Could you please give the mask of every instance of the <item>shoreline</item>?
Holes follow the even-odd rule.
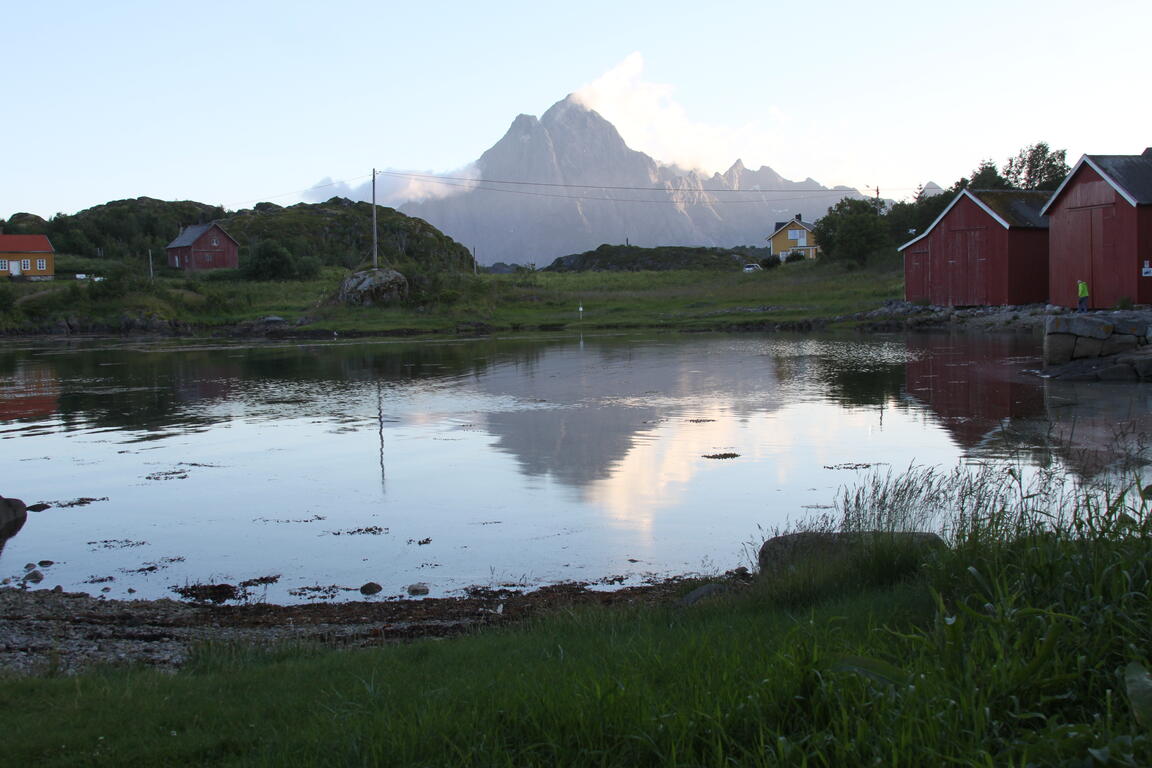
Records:
[[[282,645],[313,645],[331,648],[364,648],[430,638],[446,638],[483,629],[509,626],[555,610],[595,606],[614,607],[685,603],[680,597],[696,585],[720,581],[739,585],[750,579],[746,570],[738,569],[708,580],[698,576],[674,577],[645,585],[609,590],[590,589],[587,582],[567,582],[547,585],[531,590],[472,588],[462,597],[374,600],[286,605],[257,602],[224,605],[168,599],[124,600],[46,589],[0,588],[0,676],[74,675],[102,665],[134,665],[173,673],[189,662],[197,645],[238,645],[266,649]]]

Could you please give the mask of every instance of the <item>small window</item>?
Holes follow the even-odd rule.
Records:
[[[217,237],[213,237],[211,241],[212,246],[216,247],[219,246],[219,241]]]
[[[46,259],[37,259],[36,266],[37,271],[47,271],[47,264]]]
[[[0,259],[0,271],[5,271],[9,270],[9,265],[8,260],[4,259]]]
[[[31,259],[24,259],[20,261],[22,270],[29,270],[31,267]]]

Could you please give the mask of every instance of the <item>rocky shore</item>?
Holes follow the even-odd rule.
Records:
[[[672,579],[658,583],[609,591],[591,589],[581,582],[546,586],[530,592],[505,589],[473,588],[463,597],[311,604],[291,606],[264,604],[218,605],[170,600],[113,600],[49,589],[0,588],[0,675],[74,674],[96,666],[130,664],[172,671],[184,666],[198,645],[238,645],[266,647],[288,644],[309,644],[348,648],[368,647],[420,638],[446,637],[519,621],[554,609],[577,606],[674,602],[696,582],[684,579]]]

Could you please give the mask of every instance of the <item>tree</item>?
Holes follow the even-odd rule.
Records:
[[[1001,175],[995,163],[989,159],[982,161],[977,169],[973,171],[971,179],[961,179],[954,187],[957,192],[961,189],[967,188],[974,189],[1008,189],[1012,186],[1006,178]]]
[[[862,264],[875,251],[889,244],[888,227],[882,216],[884,203],[874,199],[855,199],[846,197],[830,208],[827,214],[816,222],[813,229],[817,243],[826,256],[833,259],[852,260]]]
[[[1052,151],[1046,142],[1038,142],[1019,151],[1015,157],[1009,159],[1004,167],[1004,176],[1011,186],[1022,189],[1055,190],[1071,170],[1066,161],[1066,150]]]

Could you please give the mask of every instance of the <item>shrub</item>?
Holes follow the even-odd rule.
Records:
[[[781,263],[781,258],[777,255],[773,254],[762,258],[759,262],[760,266],[765,270],[779,267]]]
[[[1133,301],[1130,297],[1124,296],[1117,301],[1115,308],[1118,310],[1128,310],[1132,309],[1133,305]]]
[[[807,258],[802,251],[795,250],[788,253],[785,259],[785,263],[794,263],[803,261]]]

